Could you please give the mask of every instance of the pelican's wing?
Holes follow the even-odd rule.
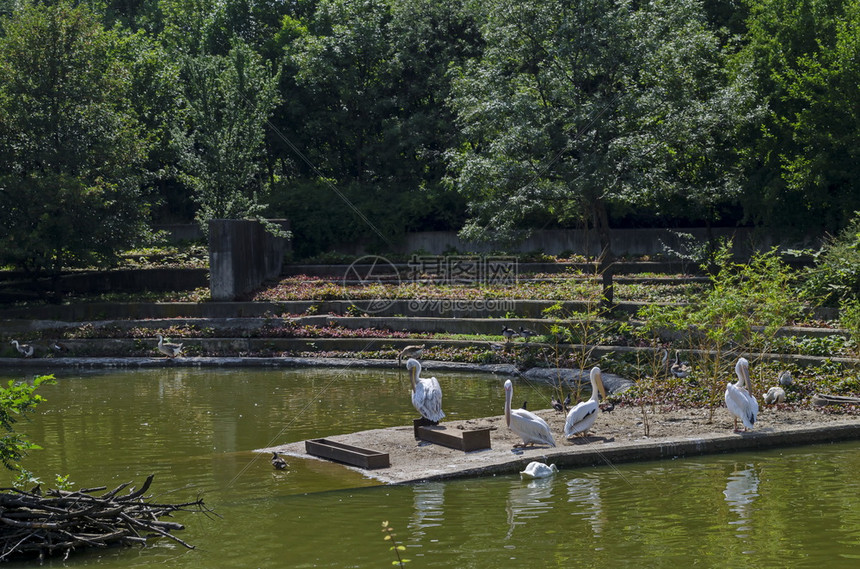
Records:
[[[597,400],[588,400],[590,401],[580,402],[570,410],[567,416],[565,424],[564,433],[566,437],[570,437],[576,434],[587,430],[593,425],[597,418],[598,404]]]
[[[746,428],[752,429],[755,422],[758,409],[758,405],[754,398],[748,395],[745,390],[742,390],[730,382],[726,388],[725,397],[725,402],[727,407],[731,414],[740,419]]]
[[[412,402],[418,412],[424,417],[431,421],[437,422],[446,416],[442,410],[442,392],[441,387],[438,381],[434,376],[429,378],[422,378],[417,382],[412,395]]]
[[[555,445],[549,426],[544,420],[533,413],[522,409],[511,410],[511,421],[510,426],[511,430],[522,438],[525,444],[532,443],[537,443],[546,444],[554,447]]]

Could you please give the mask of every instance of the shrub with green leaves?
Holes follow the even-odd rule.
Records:
[[[0,461],[8,470],[17,470],[19,461],[26,455],[27,451],[42,448],[28,440],[14,429],[14,425],[21,416],[33,411],[38,404],[44,400],[41,396],[35,393],[40,384],[53,381],[53,375],[36,377],[32,382],[17,382],[11,379],[5,387],[0,387],[0,427],[4,433],[0,437]]]
[[[800,317],[803,307],[796,294],[790,269],[780,258],[776,250],[754,254],[747,264],[731,261],[730,244],[726,244],[717,251],[714,257],[715,265],[720,269],[711,278],[711,287],[690,299],[687,305],[650,305],[640,310],[639,316],[645,323],[640,332],[645,338],[675,341],[677,347],[698,349],[699,361],[694,363],[696,379],[707,388],[709,409],[711,414],[719,403],[727,381],[732,377],[732,365],[739,355],[750,357],[750,353],[762,353],[771,350],[779,329]]]
[[[855,212],[855,216],[848,225],[838,234],[829,238],[818,252],[814,254],[815,265],[807,270],[803,280],[802,292],[805,298],[825,306],[838,306],[841,300],[852,300],[860,301],[860,212]]]

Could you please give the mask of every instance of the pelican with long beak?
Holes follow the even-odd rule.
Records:
[[[735,366],[735,370],[738,380],[735,384],[728,382],[724,397],[727,408],[734,417],[734,431],[738,433],[738,419],[740,419],[746,431],[754,428],[759,408],[758,403],[752,394],[752,388],[749,373],[749,363],[746,358],[740,357]]]
[[[605,390],[603,384],[601,370],[595,366],[590,370],[590,380],[592,388],[592,393],[590,399],[579,403],[569,411],[566,420],[564,430],[565,437],[571,438],[577,435],[586,436],[588,431],[593,425],[596,420],[599,409],[599,396],[606,398]]]
[[[416,359],[421,357],[426,344],[422,344],[420,345],[410,345],[405,347],[399,352],[397,360],[398,360],[398,366],[400,365],[404,357],[408,358],[412,358]]]
[[[556,447],[549,427],[545,420],[531,412],[523,409],[511,409],[511,404],[513,393],[513,389],[511,380],[506,380],[504,385],[505,395],[505,422],[509,429],[522,438],[523,443],[513,445],[517,447],[524,447],[528,445],[543,444]]]
[[[446,416],[442,410],[442,392],[441,387],[436,377],[420,378],[421,365],[418,360],[411,358],[407,360],[406,368],[409,372],[412,386],[412,393],[411,397],[412,403],[421,416],[435,424],[442,420]]]

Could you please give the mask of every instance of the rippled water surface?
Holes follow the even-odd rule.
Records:
[[[800,447],[773,451],[563,470],[552,479],[529,482],[510,476],[388,487],[328,462],[290,458],[288,471],[273,471],[267,457],[251,452],[255,448],[363,429],[406,424],[415,416],[409,401],[407,375],[382,370],[207,370],[169,369],[102,373],[57,373],[58,383],[40,388],[47,400],[32,419],[17,425],[45,449],[31,454],[24,466],[48,481],[56,474],[68,474],[78,487],[140,482],[150,473],[156,474],[153,490],[159,501],[192,501],[199,493],[219,517],[180,513],[176,519],[188,526],[176,535],[198,547],[190,551],[165,540],[153,541],[151,547],[74,554],[68,561],[49,560],[45,566],[245,568],[254,567],[387,567],[395,559],[381,531],[381,521],[389,520],[413,568],[430,567],[860,567],[860,443]],[[504,400],[500,378],[437,373],[445,393],[444,407],[452,420],[501,413]],[[516,400],[548,401],[550,392],[541,386],[517,385]],[[4,371],[6,379],[23,377]]]

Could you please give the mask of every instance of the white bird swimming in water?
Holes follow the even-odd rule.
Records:
[[[767,404],[777,404],[784,403],[786,398],[786,394],[784,389],[779,386],[774,386],[769,388],[767,392],[763,396],[764,402]]]
[[[590,380],[592,388],[592,393],[590,399],[579,403],[570,410],[567,416],[564,429],[564,434],[568,439],[578,434],[586,437],[588,429],[595,423],[598,414],[599,408],[598,396],[606,397],[605,390],[602,381],[602,377],[601,370],[595,366],[590,370]]]
[[[442,392],[441,387],[436,377],[420,378],[421,366],[418,360],[411,358],[407,360],[406,368],[409,372],[412,385],[412,403],[416,410],[426,419],[434,423],[437,423],[446,416],[442,410]]]
[[[420,345],[410,345],[405,347],[399,352],[398,357],[398,365],[400,365],[403,357],[410,358],[419,358],[422,356],[425,344]]]
[[[742,422],[745,430],[754,428],[759,408],[757,400],[751,395],[752,389],[749,377],[749,362],[741,356],[736,363],[735,370],[738,380],[735,384],[728,382],[724,397],[727,408],[734,417],[734,432],[738,431],[737,422],[739,418]]]
[[[11,340],[10,344],[14,344],[17,351],[26,358],[32,357],[34,353],[34,346],[27,344],[21,344],[16,340]]]
[[[549,465],[536,461],[532,461],[526,466],[525,470],[520,472],[521,477],[524,478],[531,479],[546,478],[553,475],[558,472],[558,467],[554,464]]]
[[[521,409],[511,409],[511,404],[513,392],[512,381],[506,380],[504,387],[506,400],[505,403],[505,418],[506,424],[514,433],[522,438],[523,443],[513,445],[516,447],[537,444],[545,444],[553,447],[555,446],[550,429],[546,421],[529,411]]]
[[[178,356],[181,352],[184,344],[164,343],[162,335],[158,334],[159,339],[158,344],[158,350],[169,358],[173,358]]]

